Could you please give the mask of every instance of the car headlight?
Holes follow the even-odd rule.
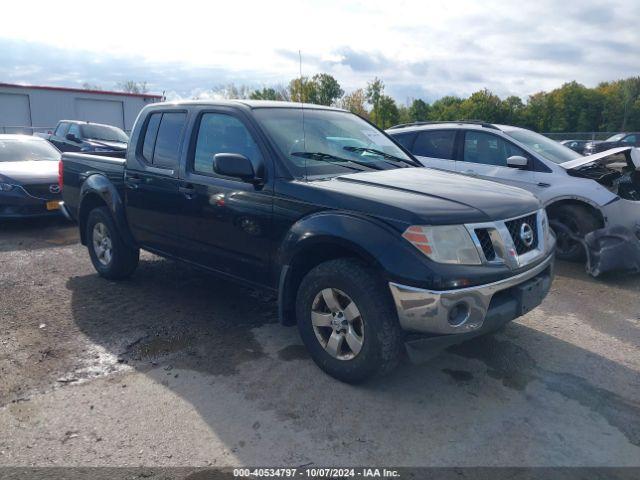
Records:
[[[5,192],[7,192],[12,190],[16,187],[15,186],[7,183],[0,183],[0,191]]]
[[[467,229],[462,225],[452,225],[450,226],[411,226],[404,232],[402,236],[425,255],[433,261],[441,263],[475,265],[479,265],[482,263],[477,249]]]

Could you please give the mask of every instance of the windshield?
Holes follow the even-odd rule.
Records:
[[[101,125],[87,124],[81,126],[81,132],[83,138],[108,141],[127,143],[129,139],[125,132],[116,127]]]
[[[622,140],[625,134],[624,133],[620,133],[612,136],[606,139],[605,141],[611,142],[615,142],[620,141]]]
[[[59,151],[48,142],[44,140],[27,139],[25,140],[8,140],[0,139],[0,162],[42,161],[58,161],[61,155]]]
[[[414,161],[381,132],[356,115],[347,112],[313,109],[286,108],[262,108],[254,110],[255,116],[287,160],[293,175],[300,177],[309,176],[342,174],[346,172],[391,169],[417,165]]]
[[[529,130],[520,129],[503,132],[505,133],[528,147],[548,160],[559,164],[582,157],[581,154],[561,144],[542,135]]]

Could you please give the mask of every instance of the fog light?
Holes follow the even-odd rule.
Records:
[[[455,327],[460,326],[468,320],[469,314],[469,305],[465,302],[459,302],[452,307],[449,311],[448,318],[448,322],[451,326]]]

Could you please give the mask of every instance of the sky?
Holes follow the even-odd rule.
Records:
[[[286,83],[300,74],[299,50],[302,57],[302,74],[331,73],[348,93],[376,77],[383,79],[387,93],[403,104],[414,97],[431,101],[449,94],[464,96],[486,87],[501,96],[517,95],[523,98],[542,90],[550,90],[572,80],[594,87],[598,82],[640,75],[640,0],[611,0],[603,2],[585,0],[477,1],[339,0],[205,1],[182,0],[148,2],[112,0],[105,2],[67,0],[58,4],[49,1],[7,2],[2,6],[3,23],[0,32],[0,82],[79,87],[86,82],[109,90],[124,80],[146,81],[151,92],[164,93],[169,99],[209,97],[212,90],[231,83],[258,88]]]

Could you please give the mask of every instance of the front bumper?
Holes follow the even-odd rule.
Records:
[[[22,218],[60,215],[59,208],[52,209],[47,208],[47,204],[61,201],[61,196],[57,195],[51,198],[42,198],[31,195],[22,186],[17,186],[9,192],[0,192],[0,218]]]
[[[507,279],[484,285],[448,291],[434,291],[407,286],[391,282],[389,286],[395,303],[401,328],[409,332],[436,335],[455,336],[483,331],[490,323],[494,323],[496,316],[500,317],[497,327],[526,313],[540,304],[548,292],[552,282],[554,266],[554,255],[553,250],[550,255],[533,268]]]
[[[640,202],[624,199],[619,197],[600,208],[604,217],[606,227],[621,226],[625,227],[635,233],[640,237]]]

